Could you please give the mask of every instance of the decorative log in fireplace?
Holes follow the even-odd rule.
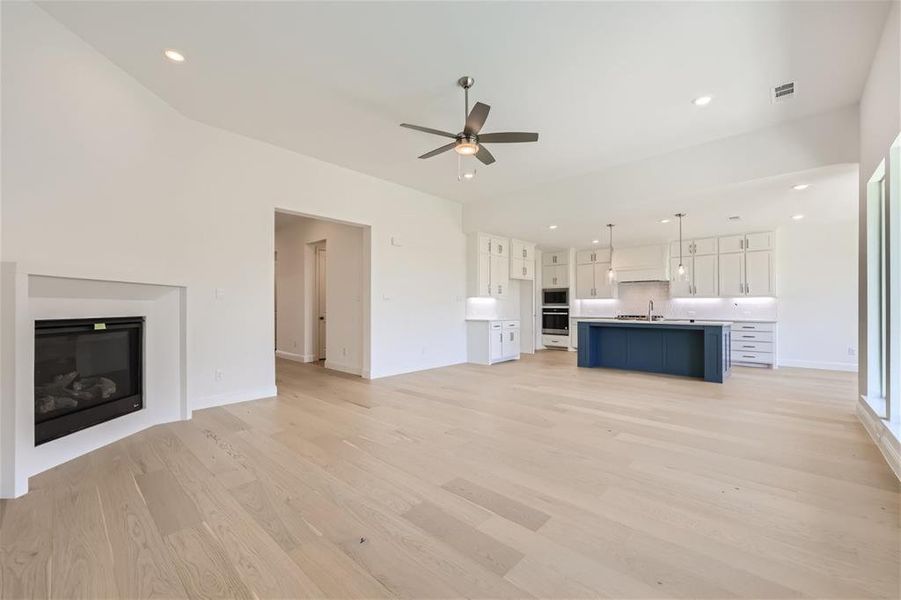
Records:
[[[143,317],[35,321],[35,363],[34,367],[35,441],[36,446],[143,408]]]

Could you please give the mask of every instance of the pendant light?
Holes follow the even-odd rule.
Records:
[[[679,262],[677,270],[679,280],[684,282],[686,275],[686,270],[683,263],[683,251],[682,228],[682,220],[686,213],[676,213],[675,215],[679,221]]]
[[[458,171],[457,178],[461,183],[465,182],[470,181],[474,178],[477,170],[473,167],[466,169],[464,163],[464,156],[458,153]]]
[[[616,278],[615,273],[612,267],[613,251],[613,230],[614,224],[609,224],[608,222],[607,226],[609,233],[609,239],[610,265],[608,269],[607,276],[610,283],[614,282]]]

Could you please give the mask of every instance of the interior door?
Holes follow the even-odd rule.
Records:
[[[326,248],[317,248],[316,253],[317,281],[318,338],[318,356],[319,360],[323,360],[327,357],[326,350],[326,334],[327,326],[326,312],[327,306],[326,283]]]
[[[721,296],[732,297],[743,296],[744,273],[745,257],[744,253],[719,254],[719,290]]]
[[[693,295],[703,297],[714,297],[718,295],[717,284],[718,275],[717,270],[717,255],[697,255],[694,257],[693,274],[693,278],[695,289]]]
[[[773,294],[772,285],[772,251],[750,251],[746,253],[746,294],[753,296],[769,296]]]

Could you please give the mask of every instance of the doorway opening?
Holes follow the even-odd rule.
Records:
[[[274,227],[275,262],[274,284],[275,352],[277,358],[320,365],[326,368],[365,377],[369,377],[369,250],[369,227],[277,210],[275,214]]]

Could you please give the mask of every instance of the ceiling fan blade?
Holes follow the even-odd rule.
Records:
[[[490,106],[481,102],[477,102],[471,110],[466,120],[464,131],[467,135],[477,134],[481,129],[487,118],[490,110]]]
[[[489,165],[495,162],[495,159],[485,146],[481,145],[480,144],[478,152],[474,156],[485,165]]]
[[[456,141],[426,153],[417,158],[424,159],[429,158],[445,152],[451,150],[456,145]]]
[[[511,143],[534,142],[538,141],[539,133],[515,132],[501,132],[499,133],[490,133],[479,135],[479,143]]]
[[[404,123],[399,126],[423,132],[441,136],[451,138],[457,138],[454,134],[447,132],[431,128],[420,126]]]

